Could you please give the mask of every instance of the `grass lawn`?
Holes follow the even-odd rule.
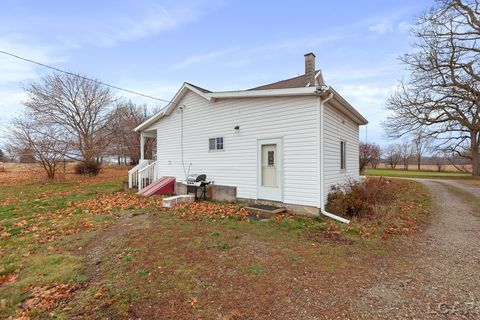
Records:
[[[463,173],[449,172],[442,172],[420,171],[410,171],[390,169],[368,169],[366,175],[371,176],[399,177],[418,178],[450,178],[463,179],[463,178],[467,179],[472,178],[470,174]]]
[[[248,220],[240,204],[200,202],[169,209],[160,208],[161,197],[142,197],[120,190],[123,172],[116,177],[98,178],[88,181],[8,186],[0,188],[0,318],[19,317],[68,319],[73,318],[151,318],[155,316],[178,319],[191,318],[221,319],[282,317],[295,318],[298,314],[316,312],[336,318],[344,314],[344,307],[324,309],[316,302],[341,294],[356,299],[359,283],[376,278],[375,264],[384,259],[399,234],[413,234],[419,228],[429,209],[429,197],[420,185],[412,181],[398,181],[400,191],[393,203],[385,209],[389,217],[372,217],[368,219],[353,219],[349,226],[325,219],[296,218],[286,215],[265,221]]]

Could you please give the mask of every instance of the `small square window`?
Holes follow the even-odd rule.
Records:
[[[222,137],[217,137],[215,138],[209,138],[209,151],[219,151],[224,150],[224,138]]]

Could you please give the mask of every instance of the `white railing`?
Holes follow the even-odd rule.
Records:
[[[157,180],[156,173],[156,161],[153,161],[145,167],[139,170],[138,173],[138,191],[140,191],[149,185]]]
[[[128,171],[129,179],[129,188],[135,188],[139,187],[139,176],[138,174],[140,170],[146,167],[151,164],[155,160],[148,160],[142,159],[144,160],[140,160],[138,164],[134,167]]]

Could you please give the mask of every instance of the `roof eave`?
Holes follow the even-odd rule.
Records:
[[[349,117],[353,119],[356,123],[360,125],[364,125],[368,124],[368,120],[363,117],[356,109],[337,92],[332,88],[330,86],[330,89],[334,95],[334,100],[338,102],[349,114]]]
[[[315,95],[315,87],[302,87],[300,88],[271,89],[259,90],[244,90],[234,91],[214,92],[205,94],[209,97],[213,99],[223,99],[242,98],[265,97],[278,96],[276,97],[287,96],[294,96],[311,95]]]

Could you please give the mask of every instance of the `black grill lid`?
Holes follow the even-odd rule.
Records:
[[[193,181],[198,182],[206,181],[206,174],[192,174],[187,177],[188,182],[189,181]]]

